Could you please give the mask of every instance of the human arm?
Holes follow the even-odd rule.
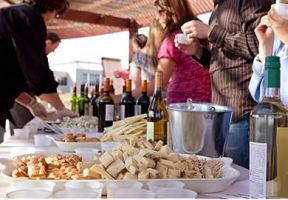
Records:
[[[241,29],[239,30],[228,29],[217,24],[221,24],[221,18],[220,22],[213,26],[208,38],[210,42],[214,46],[221,48],[225,51],[230,52],[237,56],[247,59],[252,60],[257,55],[258,51],[258,41],[255,35],[254,30],[257,25],[260,21],[260,18],[268,12],[273,1],[271,0],[264,1],[260,0],[244,0],[239,2],[239,16],[238,23],[242,23],[238,25]],[[220,12],[215,18],[224,14]],[[226,17],[230,17],[227,14]],[[232,25],[228,26],[231,27]],[[233,21],[230,22],[233,23]]]
[[[45,101],[49,103],[56,109],[57,113],[57,117],[61,119],[64,117],[75,117],[79,116],[79,114],[70,110],[66,108],[65,107],[58,94],[59,93],[49,93],[47,94],[41,94],[39,97],[40,99]]]
[[[41,104],[37,102],[36,98],[25,92],[23,92],[18,95],[18,96],[15,100],[15,101],[28,109],[30,109],[29,110],[33,116],[39,117],[43,119],[47,119],[52,120],[56,119],[56,113],[52,112],[47,112],[44,106]]]
[[[132,90],[136,88],[142,87],[141,86],[141,71],[140,67],[136,66],[130,66],[129,78],[132,80]]]
[[[263,99],[264,95],[264,64],[260,61],[258,56],[256,57],[255,58],[252,67],[253,71],[249,84],[248,88],[252,98],[257,102],[259,102]]]

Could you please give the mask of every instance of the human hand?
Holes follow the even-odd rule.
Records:
[[[178,42],[177,38],[174,39],[175,47],[179,48],[182,52],[183,52],[189,55],[193,55],[199,58],[201,57],[203,50],[201,45],[198,39],[194,38],[190,39],[188,39],[188,43],[186,44],[182,44]]]
[[[256,28],[255,29],[255,34],[259,42],[259,58],[262,63],[264,63],[265,57],[271,55],[272,53],[273,48],[274,34],[270,23],[268,19],[268,17],[267,15],[262,17],[260,22]]]
[[[268,13],[267,18],[274,32],[280,39],[282,41],[286,44],[288,44],[288,34],[287,36],[288,28],[288,19],[286,19],[283,17],[277,14],[277,13],[274,8],[271,8],[269,12]]]
[[[44,120],[46,120],[55,121],[57,118],[57,116],[55,112],[47,112],[46,108],[40,103],[36,102],[30,106],[27,107],[31,113],[34,117],[38,117]]]
[[[65,117],[69,117],[71,118],[80,116],[79,115],[79,114],[70,110],[66,108],[61,109],[63,110],[57,110],[57,116],[59,119],[63,119]]]
[[[182,32],[190,39],[196,38],[201,39],[207,39],[212,29],[210,26],[198,20],[191,20],[191,21],[184,23],[181,27]]]

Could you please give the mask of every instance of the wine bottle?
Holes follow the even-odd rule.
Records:
[[[250,141],[249,145],[250,155],[249,162],[250,160],[250,171],[249,175],[250,185],[250,198],[283,197],[288,197],[288,189],[287,191],[288,179],[287,168],[288,162],[286,156],[288,141],[285,141],[286,145],[278,142],[281,137],[283,140],[288,133],[288,113],[286,109],[280,101],[280,61],[279,57],[273,56],[269,56],[265,58],[264,85],[264,99],[252,110],[250,118]]]
[[[109,90],[112,95],[113,93],[114,95],[115,91],[113,83],[113,80],[110,80],[110,89]]]
[[[86,85],[85,88],[85,94],[84,109],[84,115],[86,116],[90,116],[92,109],[91,110],[90,112],[91,105],[90,104],[90,99],[88,95],[89,91],[89,87],[87,83]]]
[[[84,116],[85,114],[85,85],[83,84],[81,84],[80,89],[80,94],[77,99],[78,107],[78,111],[80,116]]]
[[[99,98],[99,107],[98,126],[98,130],[99,132],[103,132],[105,127],[110,126],[112,126],[114,117],[114,102],[109,93],[110,91],[110,78],[105,78],[104,83],[104,92]]]
[[[73,88],[73,94],[71,98],[71,102],[70,100],[71,104],[71,111],[76,112],[78,112],[77,97],[77,90],[76,83]]]
[[[125,82],[125,92],[123,96],[122,97],[120,105],[120,118],[121,120],[127,117],[129,117],[134,116],[135,100],[133,96],[132,97],[131,84],[132,83],[131,79],[126,79]]]
[[[147,94],[147,80],[142,80],[141,85],[141,92],[142,92],[141,96],[137,99],[135,109],[135,115],[139,115],[142,114],[147,113],[149,105],[150,105],[150,100]]]
[[[147,137],[146,135],[147,140],[151,139],[155,141],[162,140],[164,144],[167,144],[167,129],[168,115],[167,111],[162,94],[162,77],[163,75],[161,71],[156,71],[155,74],[155,87],[151,102],[148,109],[147,116]]]
[[[93,98],[91,98],[92,111],[92,115],[98,117],[98,110],[97,99],[98,99],[100,95],[99,94],[99,79],[97,79],[96,82],[94,92]]]

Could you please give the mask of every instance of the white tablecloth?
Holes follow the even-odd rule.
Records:
[[[236,199],[243,198],[249,198],[249,184],[248,180],[249,176],[249,171],[246,169],[242,167],[232,164],[233,167],[240,171],[240,177],[226,190],[220,193],[201,194],[197,197],[200,198],[238,198]],[[34,147],[34,144],[32,139],[26,140],[28,141],[20,140],[16,140],[12,138],[10,139],[9,139],[0,145],[0,158],[9,158],[10,156],[10,152],[11,148],[16,147],[22,146],[23,147]],[[13,190],[11,183],[10,183],[2,177],[0,175],[0,198],[5,198],[7,193]],[[40,147],[42,148],[37,147],[36,149],[36,153],[47,152],[58,152],[59,154],[59,149],[53,144],[49,147]]]

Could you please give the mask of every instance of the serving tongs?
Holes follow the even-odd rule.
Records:
[[[41,122],[44,127],[45,128],[49,129],[57,134],[63,134],[63,131],[55,124],[50,124],[47,122],[41,119]]]

